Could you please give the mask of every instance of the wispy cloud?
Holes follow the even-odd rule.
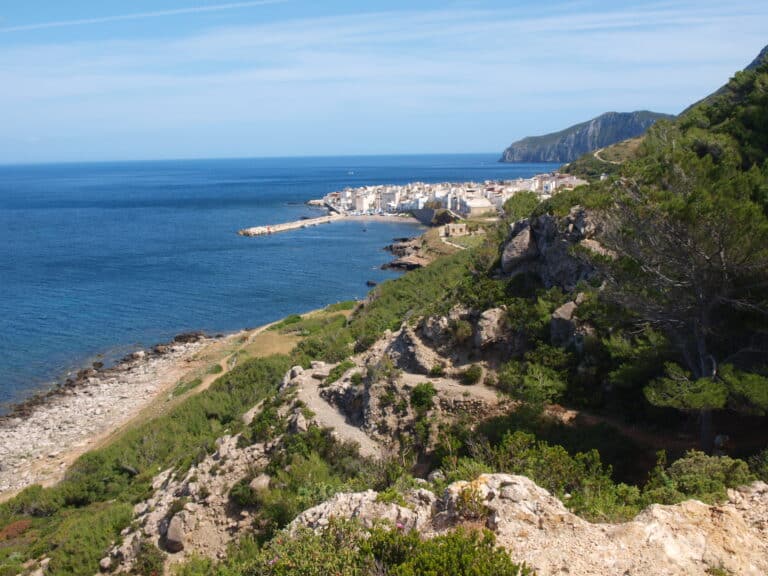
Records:
[[[461,8],[378,12],[280,20],[223,28],[211,28],[183,35],[87,40],[45,44],[20,42],[0,48],[0,158],[14,154],[25,134],[40,135],[42,150],[47,140],[59,138],[67,154],[107,154],[109,146],[135,149],[141,157],[218,154],[252,155],[394,151],[498,150],[517,137],[554,130],[605,111],[646,108],[673,113],[718,87],[733,72],[748,63],[764,43],[768,21],[768,4],[755,0],[737,10],[716,0],[676,0],[663,3],[598,7],[560,3],[535,10]]]
[[[0,33],[20,32],[77,26],[92,25],[122,21],[141,20],[182,15],[224,11],[248,8],[272,4],[284,3],[288,0],[254,0],[250,1],[238,2],[206,6],[198,6],[166,10],[154,11],[79,19],[54,21],[4,27],[0,28]]]

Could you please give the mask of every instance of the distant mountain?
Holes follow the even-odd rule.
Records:
[[[708,104],[726,91],[729,84],[726,84],[713,93],[705,97],[691,105],[680,114],[681,116],[687,113],[692,109],[701,104]],[[743,71],[752,71],[756,69],[766,60],[768,60],[768,45],[766,45],[757,56]]]
[[[768,45],[766,45],[761,51],[758,55],[746,68],[746,70],[754,70],[758,68],[768,57]]]
[[[577,124],[559,132],[539,136],[527,137],[514,143],[503,152],[500,162],[558,162],[563,163],[572,161],[587,153],[621,141],[639,136],[658,120],[674,118],[673,116],[649,111],[637,111],[628,113],[608,112],[586,122]]]

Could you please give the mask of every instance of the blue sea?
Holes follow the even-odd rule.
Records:
[[[111,361],[135,349],[168,340],[182,331],[201,330],[214,334],[256,326],[287,315],[366,295],[368,279],[379,282],[396,275],[378,268],[391,257],[383,248],[395,238],[419,233],[417,224],[347,221],[265,237],[244,238],[235,234],[240,228],[292,220],[323,213],[304,204],[308,200],[348,186],[518,178],[553,170],[554,164],[499,164],[493,155],[416,156],[205,160],[0,166],[0,405],[20,400],[98,358]]]

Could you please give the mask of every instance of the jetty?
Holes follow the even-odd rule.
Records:
[[[330,214],[325,216],[300,220],[271,225],[266,225],[247,228],[237,231],[240,236],[258,236],[267,235],[320,225],[329,223],[345,218],[340,214]]]

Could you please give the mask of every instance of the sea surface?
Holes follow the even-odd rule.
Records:
[[[419,233],[416,224],[347,221],[259,238],[238,237],[237,229],[319,215],[323,212],[305,205],[305,201],[348,186],[517,178],[553,170],[554,164],[499,164],[493,155],[416,156],[209,160],[0,166],[0,410],[99,358],[110,362],[138,348],[169,340],[178,333],[195,330],[217,333],[261,325],[287,315],[366,295],[366,280],[382,281],[397,274],[378,269],[391,256],[382,248],[396,238]]]

